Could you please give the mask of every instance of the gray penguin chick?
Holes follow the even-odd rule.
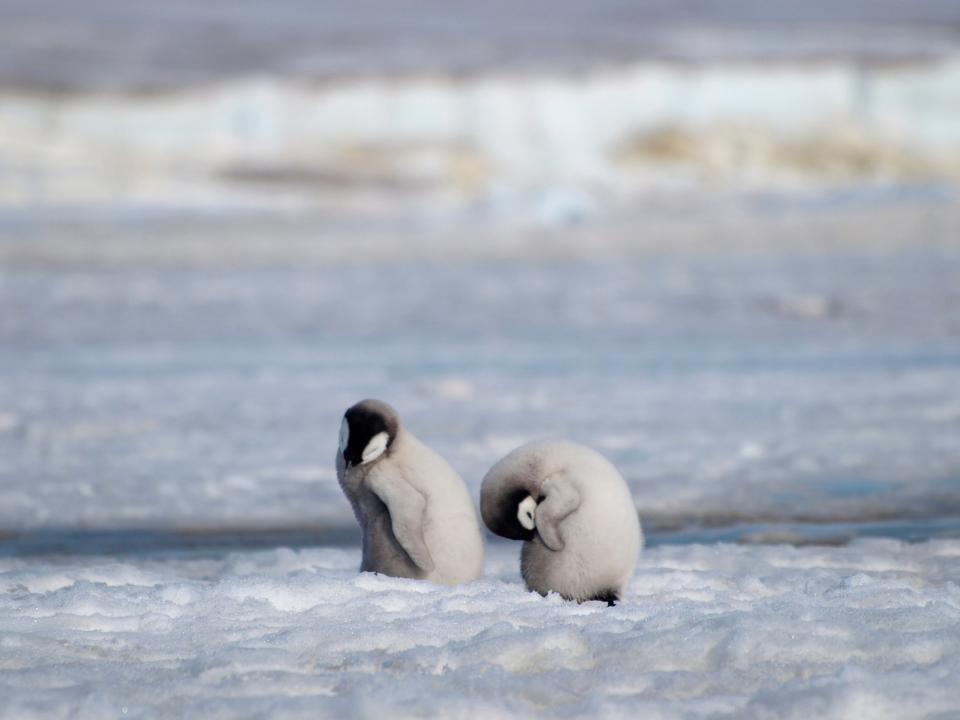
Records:
[[[553,590],[569,601],[602,600],[612,605],[621,598],[634,571],[643,540],[638,514],[629,488],[616,468],[604,457],[587,447],[567,441],[538,441],[517,448],[494,465],[483,479],[481,491],[481,514],[489,531],[506,538],[524,541],[521,556],[521,573],[529,590],[545,595]]]
[[[482,574],[484,550],[476,512],[463,480],[444,459],[423,444],[402,426],[395,410],[384,402],[368,399],[355,404],[346,411],[342,421],[336,463],[338,480],[362,529],[362,570],[396,577],[424,579],[439,583],[456,584],[474,580]]]

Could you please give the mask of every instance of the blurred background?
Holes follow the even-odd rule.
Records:
[[[918,539],[960,533],[960,4],[951,0],[677,1],[573,0],[487,3],[345,1],[0,0],[0,553],[153,550],[191,545],[354,543],[356,524],[335,480],[333,461],[341,413],[357,399],[373,395],[393,403],[410,428],[458,468],[476,497],[485,469],[519,443],[562,435],[592,445],[615,461],[629,482],[651,541],[839,542],[863,534]]]

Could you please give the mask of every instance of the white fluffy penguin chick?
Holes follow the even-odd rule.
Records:
[[[539,441],[516,448],[492,467],[483,479],[481,493],[481,514],[486,525],[495,535],[524,541],[521,557],[521,572],[528,588],[544,595],[553,590],[569,601],[602,600],[612,605],[621,598],[634,571],[643,542],[642,530],[630,490],[617,469],[600,454],[584,446],[566,441]]]
[[[438,583],[455,584],[474,580],[482,574],[484,549],[476,512],[464,481],[445,460],[423,444],[401,425],[396,411],[388,404],[375,400],[363,400],[347,410],[342,421],[336,463],[338,479],[362,529],[362,571],[370,571],[396,577],[427,579]]]

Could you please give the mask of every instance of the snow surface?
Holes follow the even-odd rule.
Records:
[[[872,718],[948,718],[960,715],[960,540],[913,544],[869,539],[840,549],[714,545],[660,547],[643,553],[626,602],[612,609],[601,603],[574,604],[525,592],[518,574],[518,544],[491,545],[484,579],[456,588],[358,573],[358,550],[278,550],[221,557],[91,558],[81,561],[0,559],[0,715],[11,718],[202,717],[419,717]]]
[[[0,529],[353,527],[353,518],[334,477],[332,460],[343,410],[362,397],[381,397],[395,405],[410,428],[451,462],[477,497],[484,472],[510,449],[538,437],[567,437],[597,448],[621,468],[646,521],[856,521],[960,515],[960,315],[946,310],[960,304],[960,214],[951,200],[901,202],[891,214],[885,200],[822,207],[786,206],[753,198],[736,214],[682,203],[672,210],[645,209],[621,231],[596,225],[577,237],[556,233],[530,244],[519,231],[512,246],[491,245],[464,229],[417,256],[406,236],[372,242],[381,259],[366,263],[360,230],[324,229],[322,216],[303,221],[308,244],[285,246],[283,222],[191,224],[133,217],[112,227],[93,223],[9,223],[0,251],[9,253],[0,277]],[[682,236],[706,233],[699,243],[648,249],[599,245],[608,236],[658,237],[672,225]],[[45,255],[44,233],[64,242]],[[265,257],[255,251],[266,236],[275,244]],[[749,235],[764,239],[744,248],[731,243]],[[309,254],[329,244],[330,256]]]

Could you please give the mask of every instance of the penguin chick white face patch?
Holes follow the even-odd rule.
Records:
[[[339,450],[342,455],[348,446],[349,442],[349,424],[345,416],[341,424],[339,434]]]
[[[380,432],[373,436],[363,451],[361,457],[361,464],[366,464],[378,458],[386,451],[389,440],[389,436],[387,432]]]
[[[524,500],[519,503],[517,516],[521,525],[528,530],[535,530],[535,510],[537,506],[536,500],[531,496],[527,496]]]

